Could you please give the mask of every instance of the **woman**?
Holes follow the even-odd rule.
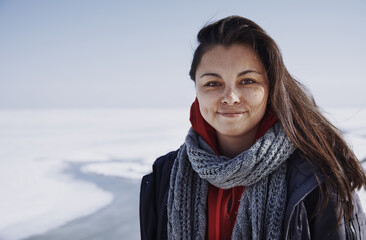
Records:
[[[197,97],[191,108],[190,119],[192,126],[183,145],[177,150],[157,159],[153,166],[153,172],[142,179],[140,205],[141,239],[366,239],[366,218],[355,190],[366,185],[366,175],[358,160],[339,132],[320,112],[312,98],[296,80],[291,77],[283,63],[281,54],[275,42],[254,22],[238,16],[230,16],[204,27],[198,34],[199,45],[195,51],[189,76],[195,83]]]

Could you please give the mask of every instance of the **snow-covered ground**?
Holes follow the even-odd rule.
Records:
[[[94,162],[84,167],[83,171],[92,171],[97,173],[137,179],[150,170],[152,161],[158,156],[176,148],[181,144],[188,129],[188,119],[187,110],[41,110],[1,110],[0,116],[0,239],[18,239],[55,228],[75,218],[87,215],[110,203],[114,199],[111,194],[100,189],[90,183],[78,181],[62,173],[69,162]],[[103,163],[112,160],[121,160],[119,164],[113,163]]]
[[[152,162],[159,156],[169,151],[177,149],[182,143],[190,125],[188,119],[189,109],[132,109],[128,110],[0,110],[0,239],[19,239],[55,228],[71,220],[91,213],[110,203],[114,196],[92,184],[74,179],[63,172],[69,162],[81,162],[86,163],[81,171],[138,180],[144,174],[150,171]],[[366,110],[350,109],[327,109],[333,122],[344,131],[357,156],[361,159],[366,159]],[[364,208],[366,208],[366,193],[362,190],[360,194]]]

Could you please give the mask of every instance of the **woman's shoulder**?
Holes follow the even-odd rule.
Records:
[[[170,178],[170,174],[174,161],[175,160],[177,156],[178,150],[176,150],[168,153],[162,156],[158,157],[155,161],[152,166],[152,172],[146,175],[142,178],[142,185],[150,185],[154,182],[155,185],[161,183],[159,182],[165,183],[169,183]]]
[[[337,228],[338,220],[336,185],[333,189],[335,190],[330,195],[328,200],[324,206],[322,203],[319,183],[323,186],[323,178],[317,166],[311,163],[315,162],[308,159],[298,150],[289,158],[288,165],[288,207],[286,213],[286,224],[290,226],[290,218],[294,220],[291,220],[292,224],[301,223],[301,209],[305,209],[304,213],[308,216],[308,222],[313,238],[311,239],[328,239],[330,238],[329,234],[334,234],[335,238],[333,239],[346,239],[347,236],[357,236],[361,238],[354,238],[357,239],[364,239],[360,236],[366,235],[366,218],[359,199],[356,192],[353,193],[353,205],[354,207],[351,218],[349,223],[344,223],[343,218],[340,224],[341,228]],[[351,228],[353,227],[357,227],[357,231]]]
[[[320,184],[318,182],[322,182],[322,176],[318,168],[307,159],[301,151],[298,148],[290,157],[288,160],[288,171],[287,176],[289,185],[288,189],[290,193],[295,192],[306,192],[310,191]]]
[[[157,158],[153,164],[153,171],[159,170],[160,171],[169,170],[171,169],[175,159],[176,159],[178,152],[178,150],[174,150],[176,151],[172,151],[164,155]]]
[[[170,173],[178,152],[178,150],[168,153],[156,159],[153,165],[153,171],[142,178],[140,192],[140,223],[141,239],[166,239],[166,229],[167,223],[166,212],[167,210],[166,205],[170,181]]]

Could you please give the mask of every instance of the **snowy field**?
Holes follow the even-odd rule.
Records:
[[[139,182],[142,175],[150,171],[152,162],[159,156],[179,147],[182,143],[190,125],[188,118],[188,109],[166,110],[156,110],[132,109],[130,110],[0,110],[0,240],[20,239],[56,228],[74,219],[86,216],[110,204],[113,200],[113,194],[98,187],[90,182],[78,180],[63,172],[71,164],[82,164],[82,172],[91,173],[128,179]],[[360,160],[366,159],[366,109],[327,109],[327,114],[334,124],[342,129]],[[366,195],[363,189],[359,195],[366,210]]]

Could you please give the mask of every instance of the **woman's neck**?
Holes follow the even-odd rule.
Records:
[[[230,158],[234,158],[235,157],[241,153],[249,149],[255,142],[256,131],[252,131],[242,136],[231,136],[223,135],[217,132],[217,139],[218,143],[219,151],[221,155],[226,156]]]

